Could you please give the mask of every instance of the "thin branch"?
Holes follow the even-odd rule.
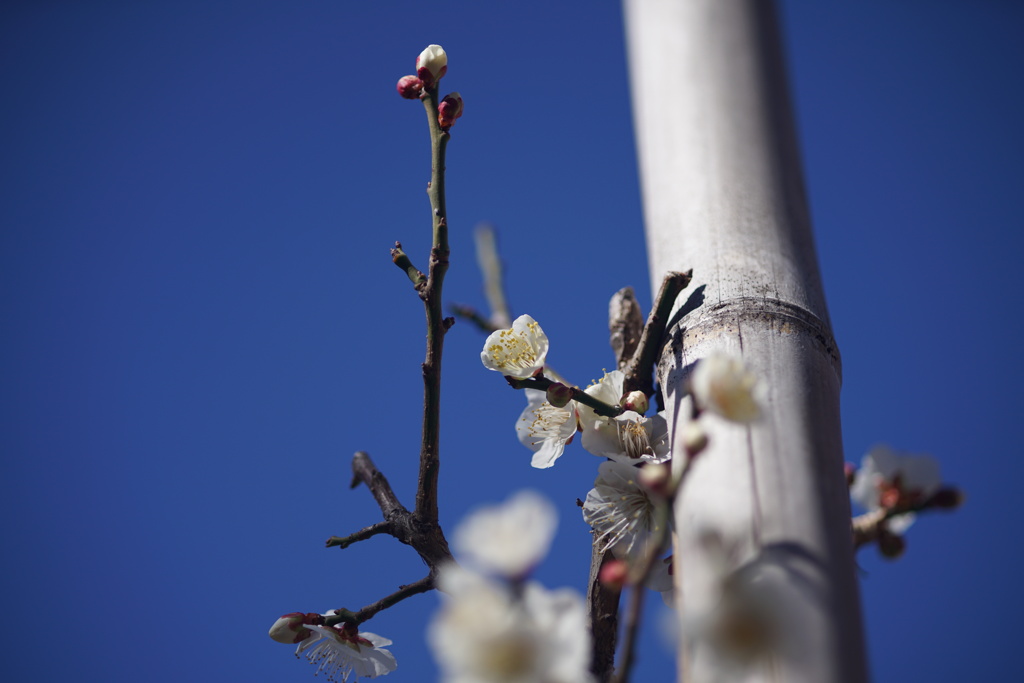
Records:
[[[377,523],[345,537],[332,536],[326,542],[326,547],[338,547],[344,549],[355,543],[372,537],[379,534],[391,534],[392,530],[392,523],[387,521]]]
[[[665,329],[675,300],[692,280],[692,269],[685,272],[670,272],[665,276],[654,303],[636,350],[631,360],[625,368],[624,393],[638,389],[650,397],[654,392],[653,371],[663,345]]]
[[[594,410],[599,415],[613,418],[617,417],[625,412],[625,408],[608,404],[592,396],[575,386],[566,386],[570,391],[570,400],[586,405]],[[515,389],[535,389],[544,391],[554,383],[551,379],[543,376],[521,379],[506,376],[506,381]]]
[[[427,281],[427,277],[412,264],[407,254],[403,251],[401,243],[396,240],[395,245],[390,251],[393,262],[406,273],[412,283],[419,290]]]
[[[442,285],[449,263],[448,230],[445,197],[445,153],[450,134],[440,129],[437,112],[438,92],[435,85],[423,97],[431,138],[432,172],[428,189],[433,225],[433,236],[427,281],[420,294],[425,306],[427,322],[427,348],[422,370],[424,385],[424,408],[415,513],[424,523],[436,526],[438,518],[437,491],[439,468],[439,447],[441,372],[441,361],[444,337],[452,319],[444,319],[442,309]]]
[[[485,224],[479,224],[474,232],[477,260],[484,280],[484,293],[491,312],[490,323],[494,329],[505,329],[511,327],[512,321],[505,294],[502,265],[498,255],[496,233],[492,226]]]
[[[485,333],[488,334],[502,328],[496,327],[487,317],[480,313],[474,308],[470,306],[461,304],[450,304],[449,309],[457,318],[461,318],[468,321]]]
[[[361,451],[354,454],[352,468],[354,475],[350,488],[355,488],[360,483],[364,483],[369,489],[387,521],[392,521],[396,514],[408,513],[407,509],[401,504],[395,495],[386,477],[380,473],[367,453]]]
[[[370,619],[378,613],[411,596],[429,591],[435,587],[435,581],[433,573],[426,577],[408,585],[401,586],[398,591],[361,609],[355,614],[356,624],[360,624]]]

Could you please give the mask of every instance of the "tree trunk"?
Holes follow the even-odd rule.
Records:
[[[782,639],[770,657],[748,668],[752,680],[830,682],[867,680],[863,638],[850,528],[850,506],[844,475],[839,410],[841,367],[820,281],[789,102],[777,22],[771,2],[754,0],[624,0],[633,101],[653,290],[668,271],[693,269],[693,282],[679,299],[658,373],[673,426],[689,419],[683,399],[693,362],[717,350],[743,358],[768,387],[764,416],[749,427],[706,419],[711,443],[694,464],[676,505],[676,596],[681,626],[680,681],[738,680],[742,677],[724,670],[713,639],[699,635],[718,602],[724,559],[731,570],[746,564],[746,576],[770,576],[783,587],[776,594],[785,601]],[[725,553],[710,550],[708,531],[724,541]]]

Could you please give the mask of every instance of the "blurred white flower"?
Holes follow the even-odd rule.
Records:
[[[607,461],[602,463],[593,489],[588,492],[583,508],[583,519],[594,528],[595,541],[602,550],[612,549],[618,557],[626,557],[643,550],[653,531],[657,530],[655,513],[656,501],[647,488],[638,481],[639,470],[631,465],[614,461]]]
[[[428,639],[441,666],[444,681],[451,683],[589,683],[590,638],[584,600],[572,589],[548,591],[534,582],[527,583],[518,595],[505,586],[458,566],[451,565],[442,569],[438,585],[442,593],[442,608],[428,627]]]
[[[915,455],[898,452],[885,445],[878,445],[865,455],[850,490],[851,498],[869,512],[883,508],[898,510],[923,502],[940,489],[942,483],[938,461],[928,455]],[[888,519],[887,529],[896,534],[903,534],[916,518],[913,512],[906,512]]]
[[[352,625],[340,624],[335,626],[306,625],[311,632],[311,636],[300,643],[296,651],[296,656],[304,653],[307,659],[317,666],[316,674],[325,673],[327,681],[347,683],[352,675],[356,682],[360,677],[371,678],[388,674],[398,666],[395,657],[382,646],[392,645],[392,641],[369,632],[358,632]]]
[[[534,491],[522,491],[510,497],[505,503],[480,508],[468,516],[454,529],[453,542],[456,552],[479,569],[511,579],[520,579],[527,575],[547,553],[557,526],[557,513],[553,505],[544,497]]]
[[[570,402],[563,408],[554,407],[547,401],[545,392],[526,388],[525,393],[529,404],[517,420],[516,429],[519,440],[535,453],[530,464],[535,468],[550,468],[563,453],[565,446],[573,437],[577,429],[577,412],[575,402]]]
[[[719,353],[715,353],[699,361],[691,376],[691,384],[692,392],[699,406],[710,410],[729,420],[744,423],[756,420],[761,415],[764,391],[763,386],[754,374],[749,371],[741,360]]]
[[[483,364],[487,368],[518,379],[530,378],[543,368],[544,363],[549,346],[549,341],[538,323],[528,315],[522,315],[514,321],[511,329],[498,330],[490,334],[485,342],[481,357]]]
[[[636,412],[628,410],[616,418],[601,417],[589,406],[578,404],[579,421],[583,447],[592,454],[626,463],[645,461],[660,463],[668,460],[671,456],[667,421],[663,413],[647,418]],[[612,406],[618,406],[623,398],[624,372],[617,370],[605,374],[601,380],[586,389],[586,393]]]

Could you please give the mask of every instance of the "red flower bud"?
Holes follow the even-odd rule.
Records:
[[[459,93],[455,92],[445,96],[440,104],[438,108],[438,119],[441,129],[447,131],[463,113],[463,101]]]
[[[423,81],[415,75],[407,75],[398,80],[397,87],[397,91],[403,98],[410,99],[418,99],[422,94],[424,87]]]

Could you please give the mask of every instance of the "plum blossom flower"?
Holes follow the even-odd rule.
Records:
[[[513,323],[511,329],[498,330],[490,334],[486,340],[480,357],[486,368],[500,372],[504,375],[519,379],[529,378],[542,371],[550,342],[538,323],[528,315],[521,315]]]
[[[446,72],[447,68],[447,55],[443,48],[439,45],[431,44],[420,53],[416,60],[416,74],[423,82],[426,87],[430,87],[437,83]]]
[[[392,645],[392,641],[369,632],[357,632],[356,628],[348,625],[328,626],[311,625],[307,627],[316,634],[299,644],[296,654],[305,653],[306,658],[313,664],[317,665],[316,674],[325,673],[328,681],[347,683],[352,675],[356,682],[360,677],[371,678],[388,674],[398,666],[393,655],[382,646]]]
[[[635,463],[640,461],[665,462],[671,458],[668,424],[663,412],[649,418],[629,409],[616,418],[601,417],[591,408],[579,403],[578,409],[583,448],[593,454],[626,463]],[[605,374],[601,380],[586,389],[586,393],[610,405],[618,406],[623,397],[624,372],[616,370]]]
[[[857,472],[850,490],[851,498],[870,512],[882,509],[905,510],[916,504],[924,502],[940,489],[942,484],[938,462],[930,455],[914,455],[898,452],[885,445],[877,445],[863,457],[861,468]],[[904,512],[888,519],[887,530],[895,534],[903,534],[915,520],[915,513]]]
[[[710,410],[731,421],[745,423],[755,421],[761,414],[764,390],[762,385],[754,374],[749,371],[741,360],[717,352],[699,361],[691,377],[692,392],[699,406]]]
[[[657,528],[655,511],[657,503],[648,488],[639,482],[639,470],[631,465],[615,461],[605,461],[599,467],[599,474],[583,505],[583,519],[594,528],[595,541],[603,551],[610,549],[619,557],[628,557],[642,550]]]
[[[548,500],[536,492],[526,490],[513,495],[504,503],[480,508],[462,521],[454,531],[453,542],[458,553],[477,568],[514,580],[524,578],[547,554],[557,526],[557,511]]]
[[[542,469],[551,467],[564,451],[565,445],[571,441],[577,430],[577,413],[576,404],[571,401],[563,408],[555,407],[545,400],[546,396],[545,392],[526,388],[525,393],[528,400],[528,404],[515,424],[519,441],[535,452],[530,464],[535,468]]]
[[[527,583],[518,594],[507,586],[455,565],[449,565],[440,571],[439,586],[442,592],[442,608],[429,626],[428,639],[441,666],[444,681],[451,683],[590,683],[592,678],[588,670],[590,654],[590,638],[584,600],[572,589],[549,591],[534,582]]]

